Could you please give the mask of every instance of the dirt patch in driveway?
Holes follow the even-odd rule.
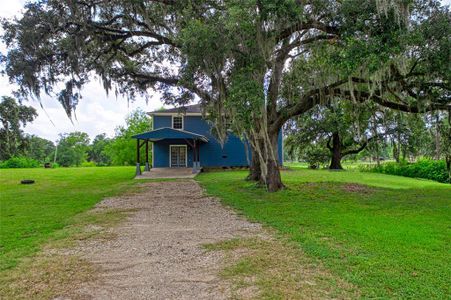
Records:
[[[77,249],[77,253],[100,269],[98,280],[85,284],[77,290],[76,297],[102,299],[225,299],[230,294],[227,285],[216,275],[221,271],[223,254],[206,250],[202,245],[239,237],[265,236],[260,225],[248,222],[220,204],[216,199],[203,196],[202,189],[194,180],[181,180],[177,181],[145,183],[143,192],[132,195],[106,199],[97,206],[97,210],[108,209],[134,210],[122,225],[110,229],[116,238],[100,242],[96,240],[83,242]]]

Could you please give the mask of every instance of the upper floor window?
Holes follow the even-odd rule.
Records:
[[[183,129],[183,116],[173,116],[172,121],[172,128],[175,129]]]

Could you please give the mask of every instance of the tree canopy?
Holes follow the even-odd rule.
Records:
[[[14,156],[22,154],[25,150],[27,145],[25,136],[22,129],[28,122],[32,122],[38,114],[33,107],[24,105],[17,103],[15,99],[11,97],[3,96],[0,102],[0,160],[6,160]]]
[[[132,112],[126,117],[125,126],[118,126],[116,129],[115,137],[105,148],[104,153],[110,157],[112,164],[117,165],[133,165],[136,161],[136,140],[132,139],[132,136],[141,133],[151,130],[152,126],[152,121],[148,115],[142,110],[139,109]],[[145,149],[143,146],[140,150],[142,159],[145,160]]]
[[[58,141],[57,149],[56,162],[60,165],[65,167],[72,166],[80,166],[87,158],[87,151],[89,147],[89,137],[87,133],[75,131],[70,133],[60,134],[60,137]]]
[[[107,156],[106,150],[112,141],[111,139],[107,137],[105,133],[101,133],[103,134],[98,134],[93,140],[88,151],[88,160],[95,163],[98,166],[106,166],[111,164],[111,159],[108,154]]]
[[[253,155],[253,178],[262,181],[271,192],[283,188],[277,162],[277,135],[286,121],[307,112],[316,106],[336,100],[363,103],[369,101],[388,108],[415,113],[425,111],[450,108],[450,12],[437,1],[415,0],[317,0],[299,1],[291,0],[213,1],[164,1],[160,0],[140,1],[64,1],[51,0],[27,4],[22,18],[3,22],[5,33],[3,38],[10,49],[4,59],[8,78],[20,86],[18,95],[25,96],[56,93],[69,116],[80,99],[80,88],[95,75],[101,78],[105,89],[133,97],[137,94],[146,95],[151,88],[162,91],[166,102],[182,105],[197,97],[215,124],[215,132],[220,139],[226,139],[225,122],[230,119],[234,132],[250,142]]]
[[[381,132],[377,131],[375,133],[370,130],[372,115],[376,113],[374,105],[356,105],[349,102],[343,102],[337,101],[324,106],[318,106],[301,116],[294,118],[286,124],[284,132],[287,136],[285,142],[286,147],[292,156],[302,155],[308,157],[313,154],[309,149],[310,144],[316,144],[315,150],[321,153],[320,148],[329,150],[329,155],[330,169],[342,169],[341,160],[345,157],[349,155],[357,154],[364,150],[370,142],[386,132]],[[321,162],[317,158],[315,162]]]

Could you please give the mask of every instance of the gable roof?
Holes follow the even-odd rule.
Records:
[[[132,138],[145,140],[156,141],[167,139],[190,139],[199,140],[204,142],[208,142],[208,140],[205,136],[191,132],[183,130],[166,127],[162,127],[155,130],[146,132],[132,136]]]
[[[174,114],[194,114],[199,115],[202,113],[201,104],[193,104],[195,105],[190,105],[179,107],[166,109],[154,111],[147,113],[150,115],[155,115]]]

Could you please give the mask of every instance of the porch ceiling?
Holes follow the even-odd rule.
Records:
[[[160,128],[155,130],[146,132],[136,135],[132,136],[132,138],[144,140],[154,141],[158,141],[166,139],[190,139],[197,140],[205,142],[208,142],[208,140],[205,136],[191,132],[183,130],[170,128],[169,127]]]

